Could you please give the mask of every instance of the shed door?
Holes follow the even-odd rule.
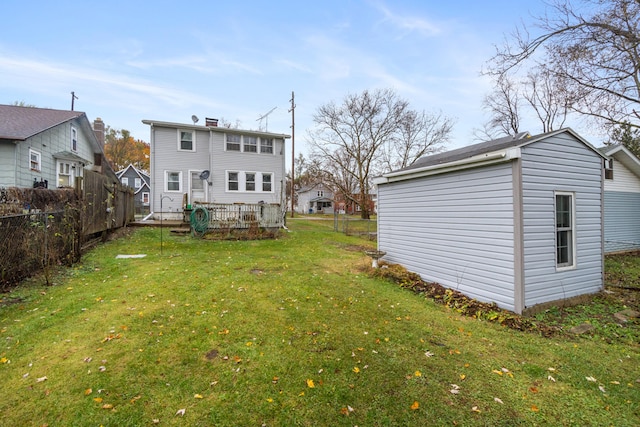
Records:
[[[191,171],[191,180],[190,203],[192,204],[196,202],[206,202],[206,191],[207,181],[200,179],[200,172]]]

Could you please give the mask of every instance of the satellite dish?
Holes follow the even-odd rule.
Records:
[[[194,124],[196,124],[199,120],[199,119],[196,115],[192,115],[191,117]]]
[[[209,170],[205,170],[200,173],[199,178],[202,180],[206,180],[208,179],[210,175],[210,171]]]

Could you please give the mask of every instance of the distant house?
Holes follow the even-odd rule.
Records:
[[[164,218],[181,218],[187,205],[219,203],[240,204],[280,204],[284,210],[285,141],[290,135],[249,130],[233,129],[217,126],[217,120],[207,119],[206,126],[150,120],[142,120],[151,128],[150,145],[150,167],[151,209],[158,218],[162,209]]]
[[[333,192],[328,186],[320,182],[301,187],[297,192],[297,198],[296,211],[299,213],[321,213],[332,214],[334,210],[333,205]]]
[[[149,213],[150,199],[150,178],[147,173],[137,168],[130,163],[126,168],[116,173],[117,176],[121,183],[128,186],[134,190],[134,200],[136,213]]]
[[[361,194],[357,190],[353,193],[351,198],[346,198],[343,193],[338,192],[335,197],[335,201],[336,209],[341,213],[351,215],[361,213],[361,204],[357,202],[361,199]],[[367,205],[369,213],[373,214],[377,212],[377,194],[375,194],[375,189],[372,189],[367,196]]]
[[[386,174],[374,180],[378,187],[378,248],[386,253],[384,260],[402,265],[424,278],[462,292],[481,301],[494,302],[499,306],[517,313],[530,312],[550,304],[560,304],[584,294],[595,293],[603,289],[603,161],[605,157],[570,128],[535,136],[525,133],[421,158],[410,167]]]
[[[94,123],[97,130],[93,129],[85,113],[77,111],[58,110],[7,105],[0,105],[0,187],[44,187],[48,188],[73,187],[76,177],[82,177],[85,169],[107,174],[115,179],[115,175],[104,156],[102,147],[104,140],[104,123],[98,118]]]
[[[608,253],[640,249],[640,160],[630,151],[622,145],[614,145],[600,148],[601,152],[610,158],[605,163],[604,200],[604,214],[605,252]]]

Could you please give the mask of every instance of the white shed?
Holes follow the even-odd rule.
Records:
[[[535,136],[525,133],[421,158],[410,167],[383,175],[375,180],[378,187],[378,247],[387,253],[383,260],[403,265],[423,278],[462,292],[469,296],[518,313],[523,313],[540,304],[563,303],[578,296],[603,290],[603,155],[570,128]]]

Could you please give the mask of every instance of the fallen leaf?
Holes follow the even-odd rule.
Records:
[[[532,386],[532,387],[529,388],[529,390],[533,393],[537,393],[539,392],[537,388]]]
[[[541,410],[535,405],[532,405],[531,407],[531,411],[538,412]]]
[[[417,410],[419,407],[419,402],[417,401],[413,401],[415,402],[411,405],[410,409],[413,410]]]
[[[466,376],[465,374],[460,374],[460,376],[459,376],[461,380],[463,380],[467,377]]]
[[[495,369],[491,371],[496,374],[497,374],[502,376],[503,374],[503,372]]]
[[[421,377],[422,375],[423,374],[419,371],[415,371],[414,375],[417,377]]]
[[[480,413],[481,412],[478,408],[477,406],[474,406],[471,408],[472,412]]]
[[[603,393],[606,393],[605,388],[603,386],[599,386],[599,390]]]
[[[84,393],[85,395],[89,395],[92,394],[92,390],[93,389],[90,388],[86,389]]]
[[[307,379],[306,382],[308,387],[311,388],[315,388],[315,385],[313,380],[311,379]]]
[[[0,364],[3,364],[10,363],[10,360],[5,357],[1,357],[3,358],[0,358]]]
[[[96,403],[100,403],[104,400],[100,397],[97,397],[93,399]]]
[[[49,379],[45,376],[42,377],[36,379],[37,384],[38,383],[43,382]]]
[[[426,357],[433,357],[434,355],[435,354],[429,351],[426,351],[425,354]]]
[[[555,378],[550,375],[549,374],[548,379],[549,381],[556,382]]]
[[[589,377],[585,377],[586,380],[592,382],[597,382],[597,381],[594,377],[590,376]]]
[[[176,412],[175,416],[180,415],[180,416],[184,416],[184,415],[186,411],[186,409],[182,408],[184,409],[180,409]]]
[[[354,373],[359,373],[360,371],[361,370],[357,367],[354,367],[353,370]]]
[[[199,399],[203,399],[203,396],[200,394],[196,394],[195,393],[194,398]]]
[[[500,398],[494,397],[494,401],[501,404],[505,404],[504,403]]]
[[[113,405],[111,404],[104,404],[102,407],[102,409],[113,409]]]
[[[266,400],[268,401],[266,402],[273,403],[273,399],[271,398],[267,398]]]

